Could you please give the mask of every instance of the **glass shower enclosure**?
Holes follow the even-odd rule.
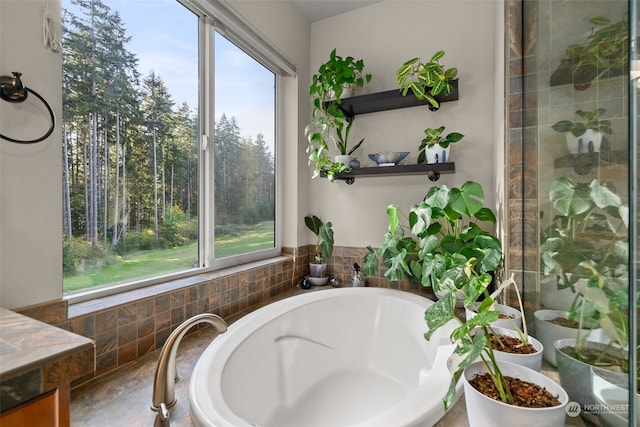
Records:
[[[639,425],[638,400],[638,297],[637,286],[638,201],[638,122],[637,99],[640,86],[637,0],[566,0],[512,1],[506,7],[508,65],[506,179],[509,186],[509,246],[507,267],[520,276],[526,300],[526,312],[529,323],[535,325],[533,335],[545,345],[545,372],[559,381],[576,405],[575,420],[590,425],[616,426]]]

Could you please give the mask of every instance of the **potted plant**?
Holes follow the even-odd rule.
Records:
[[[451,81],[456,78],[458,70],[454,67],[446,69],[439,61],[446,53],[442,50],[438,50],[431,58],[428,62],[423,62],[417,57],[404,62],[396,71],[396,76],[397,82],[400,87],[402,95],[406,96],[410,90],[420,100],[426,99],[430,104],[430,109],[438,109],[440,105],[436,97],[441,93],[447,95],[451,93],[453,89]]]
[[[568,177],[561,177],[551,182],[549,193],[553,221],[541,231],[540,258],[543,272],[546,276],[545,281],[541,281],[541,302],[545,309],[535,312],[537,337],[544,343],[552,343],[561,338],[575,338],[580,342],[586,340],[603,341],[603,332],[599,325],[599,315],[591,299],[585,298],[578,290],[586,285],[592,275],[586,264],[607,272],[623,271],[628,252],[626,231],[627,209],[611,184],[594,180],[589,183],[576,183]],[[544,357],[555,366],[555,352],[547,351]]]
[[[347,117],[340,107],[344,93],[354,87],[362,87],[371,80],[371,74],[364,74],[364,61],[348,56],[344,58],[336,53],[335,48],[330,54],[329,59],[319,67],[318,72],[313,75],[309,91],[312,102],[311,121],[306,127],[305,131],[308,141],[307,152],[309,156],[309,162],[314,164],[314,177],[325,174],[329,180],[333,181],[336,173],[344,172],[348,167],[350,157],[332,159],[329,155],[330,145],[334,145],[340,156],[350,156],[363,144],[364,138],[349,148],[349,135],[354,122],[354,117]]]
[[[421,202],[412,206],[407,217],[395,204],[387,208],[389,228],[380,247],[376,250],[370,247],[365,259],[365,273],[371,275],[377,273],[379,258],[386,269],[385,276],[392,281],[399,281],[406,277],[410,280],[419,281],[423,286],[432,288],[436,296],[452,292],[458,292],[458,305],[462,306],[462,290],[470,282],[481,282],[485,287],[490,285],[502,264],[503,254],[500,242],[494,234],[480,227],[479,222],[495,224],[496,218],[492,210],[484,205],[484,192],[479,182],[467,181],[461,187],[433,186]],[[467,268],[472,268],[475,274],[470,277],[467,273]],[[407,218],[408,224],[401,224],[401,219]]]
[[[576,110],[576,115],[580,117],[579,121],[562,120],[557,122],[550,127],[560,133],[565,133],[567,148],[571,154],[584,153],[599,152],[604,134],[612,134],[611,121],[599,118],[607,111],[601,107],[591,111]]]
[[[623,350],[627,345],[629,308],[628,257],[628,209],[611,185],[594,180],[588,184],[574,183],[566,177],[552,182],[552,205],[559,211],[564,228],[558,228],[557,235],[549,238],[542,258],[547,264],[548,271],[557,274],[571,273],[573,287],[582,306],[589,310],[576,310],[579,322],[574,338],[555,341],[556,359],[561,384],[567,391],[571,399],[586,407],[597,403],[593,390],[591,367],[595,366],[623,372],[618,374],[626,378],[629,369],[627,353]],[[585,323],[582,318],[591,318],[606,336],[605,343],[596,342],[584,332]],[[582,411],[585,418],[595,418],[598,414],[591,414],[587,411]]]
[[[590,21],[594,28],[583,44],[571,44],[566,49],[565,58],[561,60],[561,64],[551,77],[551,85],[573,83],[575,90],[587,90],[595,80],[601,77],[620,75],[624,73],[628,65],[628,49],[629,37],[628,28],[629,23],[625,14],[622,20],[613,22],[610,18],[600,16],[592,17]]]
[[[477,307],[477,315],[463,321],[457,317],[455,310],[455,297],[451,292],[425,310],[425,319],[428,328],[425,338],[429,340],[437,330],[452,320],[457,320],[460,325],[450,334],[455,346],[450,363],[452,374],[450,386],[443,400],[446,409],[450,405],[458,382],[463,378],[468,419],[471,426],[500,425],[509,423],[509,419],[517,419],[525,425],[540,425],[563,426],[565,418],[564,408],[569,401],[566,392],[551,379],[539,373],[542,348],[537,341],[535,354],[510,354],[500,347],[508,342],[501,343],[502,333],[513,339],[519,338],[520,343],[513,343],[514,351],[534,340],[527,335],[526,322],[523,321],[523,330],[501,330],[492,326],[501,312],[494,309],[495,300],[506,287],[513,286],[518,297],[520,312],[523,306],[513,277],[504,282]],[[469,281],[465,289],[465,306],[470,305],[487,290],[481,281]],[[469,268],[470,277],[476,274]],[[528,393],[534,393],[536,397],[532,398]]]
[[[334,236],[331,222],[324,223],[320,218],[315,215],[310,215],[305,217],[305,224],[316,236],[314,256],[313,260],[309,262],[310,274],[308,278],[313,285],[322,285],[326,284],[328,280],[327,271],[327,262],[331,259],[333,250],[334,240]]]
[[[476,221],[495,222],[495,216],[489,208],[483,206],[484,193],[480,184],[468,180],[460,188],[432,187],[421,203],[414,204],[406,218],[409,225],[401,225],[401,213],[394,204],[387,209],[389,228],[381,245],[377,251],[370,247],[365,259],[366,274],[375,274],[381,262],[386,268],[385,277],[393,281],[406,277],[419,281],[424,286],[435,286],[438,282],[443,295],[424,312],[427,329],[425,338],[429,340],[438,329],[456,319],[461,325],[450,335],[455,348],[452,363],[452,380],[448,391],[443,400],[446,410],[455,395],[456,386],[466,368],[476,369],[475,361],[479,358],[489,374],[489,382],[494,385],[501,401],[514,403],[514,393],[507,377],[502,373],[503,365],[509,373],[522,379],[533,378],[537,381],[547,381],[541,385],[559,396],[553,409],[546,408],[543,413],[552,415],[541,421],[546,425],[564,425],[564,407],[568,401],[566,394],[557,384],[531,369],[512,365],[498,360],[502,358],[492,342],[493,324],[500,316],[495,299],[506,287],[514,283],[512,277],[488,296],[488,289],[493,280],[493,276],[502,263],[502,251],[499,239],[477,226]],[[478,409],[491,404],[476,404],[466,400],[471,425],[497,425],[505,419],[505,415],[487,415],[492,422],[482,424],[487,416]],[[482,302],[475,308],[476,314],[463,321],[455,314],[459,294],[464,308],[473,305],[483,296]],[[524,331],[518,334],[522,342],[517,345],[524,345],[529,338],[524,325]],[[502,405],[512,412],[514,405]],[[465,391],[467,397],[477,391]],[[540,411],[534,411],[536,417],[540,417]]]
[[[578,272],[589,273],[583,269],[578,268],[582,262],[589,261],[609,269],[616,268],[627,253],[627,226],[628,208],[624,204],[611,183],[594,180],[589,183],[578,183],[567,177],[561,177],[552,181],[549,188],[549,197],[553,220],[541,231],[540,254],[541,266],[545,275],[557,277],[557,291],[570,294],[568,298],[557,295],[550,290],[544,293],[552,300],[562,299],[571,303],[558,307],[545,307],[568,310],[577,296],[574,285],[582,278]]]
[[[602,343],[589,340],[583,334],[574,339],[561,339],[555,342],[556,358],[560,382],[572,400],[577,402],[585,409],[580,413],[584,418],[593,421],[601,415],[597,409],[598,403],[593,382],[593,368],[597,367],[599,371],[606,372],[611,381],[618,384],[626,384],[630,373],[628,353],[624,348],[628,345],[629,321],[628,292],[628,279],[624,276],[614,277],[602,274],[587,262],[582,266],[591,271],[592,275],[587,284],[580,284],[576,286],[583,297],[591,301],[599,316],[599,324],[605,333],[608,343]]]
[[[450,161],[449,148],[450,144],[458,142],[465,136],[458,132],[452,132],[443,137],[445,126],[437,128],[428,128],[424,130],[425,138],[423,138],[419,147],[418,164],[427,163],[445,163]]]

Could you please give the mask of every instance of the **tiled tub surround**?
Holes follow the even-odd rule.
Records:
[[[225,319],[245,312],[249,308],[266,302],[296,287],[301,278],[308,273],[308,263],[314,246],[305,246],[300,248],[285,250],[281,256],[270,259],[215,271],[75,304],[68,305],[68,317],[65,317],[66,301],[19,309],[20,313],[40,319],[95,341],[96,370],[74,381],[71,386],[76,386],[94,378],[107,374],[161,347],[172,330],[185,320],[198,313],[211,312],[219,315]],[[367,248],[335,247],[328,269],[328,274],[337,278],[342,286],[350,286],[353,263],[363,264]],[[429,297],[433,294],[419,285],[406,282],[390,283],[381,273],[377,277],[367,277],[367,285],[415,291]]]
[[[0,307],[0,414],[10,409],[46,393],[62,387],[68,395],[68,387],[71,382],[94,371],[94,345],[91,340]]]

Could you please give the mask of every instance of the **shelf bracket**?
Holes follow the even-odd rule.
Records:
[[[440,177],[440,173],[436,171],[429,171],[428,170],[427,175],[430,181],[434,182],[438,181]]]

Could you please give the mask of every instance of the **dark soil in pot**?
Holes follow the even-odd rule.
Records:
[[[522,340],[516,337],[507,336],[507,335],[490,334],[489,335],[493,349],[495,350],[513,354],[533,354],[537,352],[531,343],[523,344]]]
[[[498,319],[513,319],[516,317],[509,314],[503,313],[501,312],[498,317]]]
[[[514,405],[517,406],[533,408],[543,408],[561,405],[558,396],[554,396],[544,388],[530,382],[521,380],[510,376],[504,376],[514,398]],[[469,382],[475,389],[486,396],[495,400],[500,400],[499,394],[489,374],[485,373],[474,377]]]
[[[620,355],[613,354],[608,351],[604,351],[588,347],[583,347],[579,353],[576,351],[575,347],[568,346],[566,347],[562,347],[560,350],[571,357],[588,364],[594,366],[608,369],[612,371],[622,372],[626,372],[625,368],[627,364],[624,358]]]
[[[598,369],[600,375],[606,378],[613,383],[617,382],[613,379],[621,374],[628,375],[628,361],[621,355],[614,352],[600,350],[584,346],[580,352],[576,352],[575,347],[567,346],[559,349],[564,353],[575,359],[594,367]],[[609,376],[605,376],[602,371],[607,371],[612,374]],[[636,392],[640,393],[640,383]]]
[[[560,326],[574,329],[578,329],[579,327],[579,322],[570,320],[563,317],[556,317],[556,318],[548,320],[547,321],[547,322]]]

